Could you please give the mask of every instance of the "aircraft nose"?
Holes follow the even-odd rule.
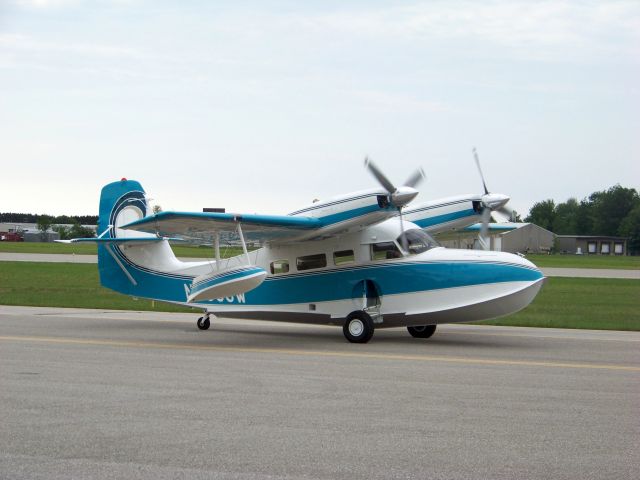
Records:
[[[533,263],[527,259],[520,255],[503,252],[503,255],[507,256],[508,261],[511,263],[516,264],[531,270],[537,273],[539,278],[543,278],[544,276],[543,272]]]

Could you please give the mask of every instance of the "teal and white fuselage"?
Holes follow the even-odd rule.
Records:
[[[221,316],[341,325],[354,313],[367,312],[377,328],[426,325],[487,319],[516,312],[529,304],[542,286],[545,277],[532,263],[516,255],[501,252],[447,249],[437,246],[422,228],[433,231],[445,224],[467,225],[476,222],[479,214],[473,203],[479,196],[460,197],[405,208],[403,221],[398,215],[398,210],[387,201],[383,191],[375,190],[360,192],[317,203],[286,216],[272,216],[165,212],[149,216],[143,190],[138,182],[124,180],[105,186],[101,196],[98,245],[100,278],[104,286],[125,294],[193,306]],[[241,239],[262,239],[266,246],[232,258],[215,261],[184,262],[176,258],[165,236],[196,236],[224,230],[231,231],[239,223]],[[200,293],[197,288],[229,293],[215,298]],[[239,289],[232,286],[237,282],[246,282]]]

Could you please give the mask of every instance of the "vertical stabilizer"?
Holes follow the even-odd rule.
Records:
[[[140,183],[136,181],[124,179],[104,186],[101,192],[98,225],[98,234],[103,238],[119,238],[125,236],[124,231],[119,227],[135,220],[146,216],[148,207],[144,191]],[[98,244],[98,259],[101,285],[122,293],[136,295],[136,281],[131,275],[124,264],[124,259],[117,244]],[[141,235],[137,232],[130,232],[134,235]]]

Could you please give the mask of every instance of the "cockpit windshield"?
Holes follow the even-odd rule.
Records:
[[[412,229],[406,231],[397,238],[398,244],[410,255],[418,254],[438,246],[438,244],[432,237],[422,230],[418,229]]]

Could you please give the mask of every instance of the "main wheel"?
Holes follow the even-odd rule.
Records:
[[[374,331],[374,326],[373,321],[369,315],[365,312],[360,310],[361,311],[354,311],[347,316],[343,329],[344,336],[350,343],[367,343],[372,338]]]
[[[210,321],[208,316],[203,316],[205,317],[200,317],[197,321],[197,325],[200,330],[205,330],[209,329],[210,325]]]
[[[436,330],[436,325],[425,325],[423,326],[408,326],[407,329],[411,336],[418,338],[428,338],[432,336]]]

